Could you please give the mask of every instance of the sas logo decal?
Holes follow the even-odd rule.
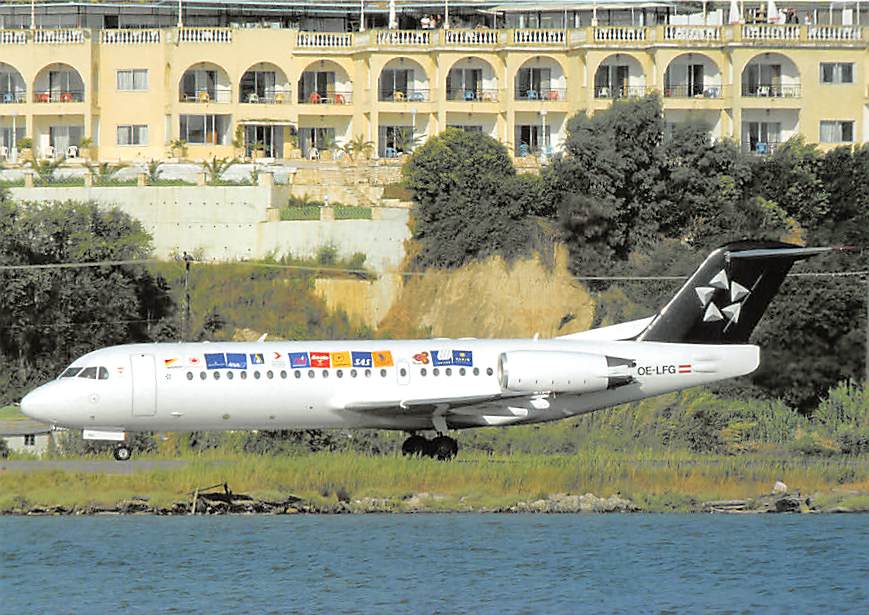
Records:
[[[393,360],[392,355],[390,351],[375,351],[373,354],[373,363],[374,367],[389,367],[393,366]]]
[[[355,367],[368,368],[372,367],[373,363],[372,352],[351,352],[352,360],[352,366]]]
[[[431,354],[434,367],[435,366],[449,366],[453,364],[453,355],[452,351],[444,350],[438,351],[432,351]]]
[[[264,365],[264,355],[261,353],[251,353],[250,356],[250,361],[252,365]]]
[[[330,354],[326,352],[311,352],[310,357],[311,367],[318,368],[330,368]]]
[[[350,352],[331,352],[331,359],[332,367],[337,368],[345,368],[351,366],[351,356]]]
[[[308,355],[306,352],[289,352],[288,355],[291,367],[296,368],[308,368],[310,365]]]
[[[423,351],[412,356],[412,358],[414,363],[419,364],[428,365],[430,361],[428,352]]]

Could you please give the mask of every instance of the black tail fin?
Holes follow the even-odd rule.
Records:
[[[727,244],[713,251],[679,291],[659,313],[638,339],[642,341],[697,343],[745,343],[795,262],[832,249],[830,248],[807,248],[785,243],[769,241],[741,241]]]

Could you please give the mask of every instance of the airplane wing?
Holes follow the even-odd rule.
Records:
[[[430,415],[437,411],[448,414],[453,413],[449,411],[501,399],[503,395],[494,394],[490,395],[483,395],[460,397],[396,400],[358,401],[343,403],[343,409],[369,414],[384,416],[390,416],[399,414],[405,416],[421,416]]]

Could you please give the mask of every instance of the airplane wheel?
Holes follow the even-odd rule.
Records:
[[[406,456],[422,456],[426,454],[428,444],[428,440],[421,436],[414,435],[407,438],[402,445],[402,454]]]
[[[120,461],[128,461],[131,457],[131,450],[128,446],[124,445],[120,445],[114,449],[113,454],[115,460]]]
[[[436,458],[439,460],[449,460],[455,457],[458,451],[458,444],[456,440],[447,436],[438,436],[431,441],[430,446],[431,456]]]

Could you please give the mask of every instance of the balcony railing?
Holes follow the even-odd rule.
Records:
[[[514,94],[514,100],[521,101],[534,101],[551,102],[562,101],[566,99],[566,89],[542,87],[540,89],[528,88],[516,88]]]
[[[232,43],[232,29],[228,28],[185,28],[179,29],[178,33],[179,41],[183,43]]]
[[[268,90],[263,94],[259,94],[254,91],[241,90],[240,94],[240,98],[239,102],[250,104],[286,104],[292,101],[289,90],[285,89],[275,89],[273,90]]]
[[[711,85],[701,84],[685,85],[682,84],[678,85],[672,85],[663,89],[663,93],[664,97],[675,98],[711,98],[715,99],[723,97],[723,89],[721,85]]]
[[[54,30],[34,30],[34,43],[41,44],[61,45],[72,44],[80,44],[85,42],[85,34],[84,30],[76,29],[58,29]]]
[[[721,40],[721,26],[699,26],[667,25],[664,29],[664,36],[665,40],[680,41],[717,41]]]
[[[349,48],[353,46],[353,33],[312,32],[298,32],[295,45],[299,48]]]
[[[232,99],[230,90],[203,89],[196,91],[181,91],[179,97],[179,102],[190,103],[219,103],[223,104],[232,102]]]
[[[10,104],[23,103],[27,101],[26,92],[24,89],[18,89],[14,90],[11,90],[0,93],[0,103],[5,104]]]
[[[377,32],[376,39],[378,46],[418,47],[429,46],[431,42],[432,31],[428,30],[388,30]]]
[[[616,41],[620,42],[645,41],[647,36],[645,27],[622,26],[612,26],[610,27],[594,27],[594,41]]]
[[[862,40],[862,28],[859,26],[817,25],[807,27],[807,40],[840,41],[853,41]]]
[[[742,88],[742,95],[745,97],[751,97],[796,98],[801,96],[801,88],[800,84],[753,84],[751,85],[743,83]]]
[[[100,43],[110,45],[131,45],[156,44],[161,42],[161,31],[157,29],[138,30],[128,29],[113,30],[102,30],[100,33]]]
[[[27,43],[27,31],[21,30],[2,30],[0,33],[0,45],[7,45],[18,44],[22,45]]]
[[[39,103],[75,103],[84,101],[84,92],[81,90],[38,90],[34,92],[34,102]]]
[[[448,101],[483,102],[498,102],[498,89],[460,89],[452,88],[445,93]]]
[[[645,94],[647,87],[643,85],[619,85],[615,86],[606,85],[602,86],[595,86],[594,91],[595,98],[602,99],[612,99],[643,96]]]
[[[743,145],[743,151],[746,153],[754,154],[759,156],[772,155],[781,144],[781,141],[764,141],[762,142],[745,142]]]
[[[498,30],[491,30],[475,29],[473,30],[442,30],[444,38],[444,44],[448,46],[496,46],[499,42]]]
[[[352,101],[352,90],[330,91],[318,91],[300,90],[298,101],[301,104],[324,104],[339,105],[350,104]]]
[[[406,88],[397,90],[385,89],[380,89],[378,93],[378,100],[385,102],[428,102],[430,99],[430,90],[426,88]]]
[[[742,38],[745,40],[757,40],[766,41],[770,40],[783,41],[799,41],[801,37],[801,33],[800,26],[795,24],[780,25],[772,24],[747,24],[742,26]]]
[[[564,46],[566,39],[565,30],[524,29],[513,30],[512,44],[516,45],[527,46]]]

